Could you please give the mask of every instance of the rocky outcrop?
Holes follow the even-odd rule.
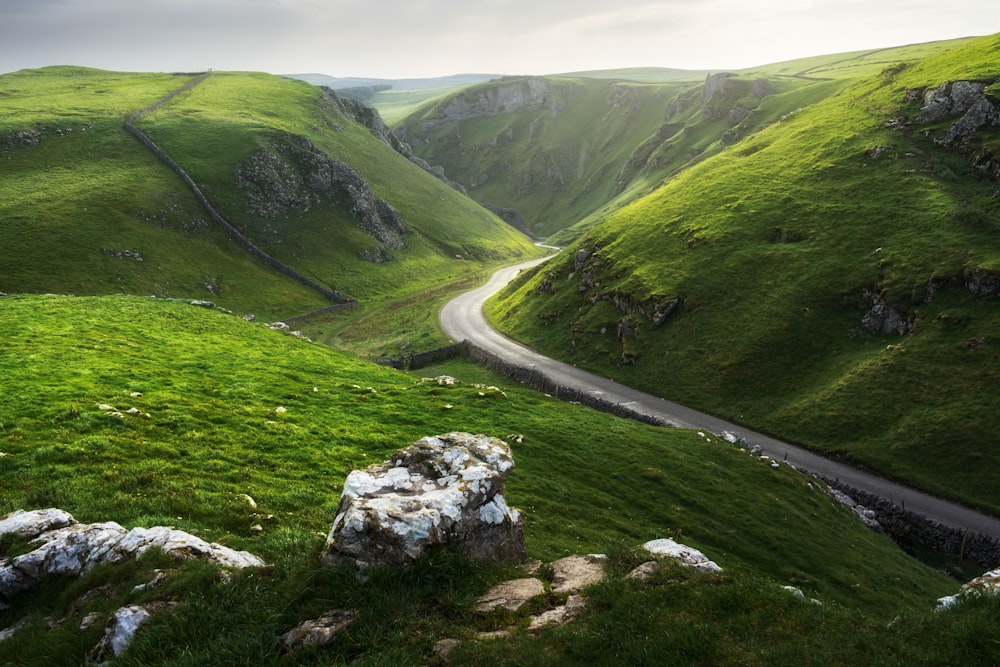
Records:
[[[524,560],[523,516],[508,506],[504,494],[504,481],[514,465],[509,446],[501,440],[487,436],[456,432],[422,438],[409,447],[398,451],[386,462],[351,472],[345,482],[340,504],[322,556],[326,566],[354,565],[362,576],[369,567],[378,565],[405,566],[435,545],[454,545],[466,556],[477,560],[518,562]]]
[[[871,303],[871,307],[862,318],[861,326],[866,331],[877,334],[905,336],[913,332],[914,320],[913,315],[907,315],[889,305],[883,295],[866,290],[864,296]]]
[[[449,99],[433,118],[423,119],[419,127],[421,134],[465,119],[503,114],[525,109],[534,111],[546,108],[557,114],[560,108],[550,94],[550,84],[545,78],[530,76],[528,77],[506,78],[499,81],[476,87]]]
[[[120,608],[114,612],[105,630],[105,634],[95,651],[98,660],[117,657],[123,654],[131,643],[138,630],[144,625],[157,613],[174,605],[168,602],[155,602],[145,605],[132,605]]]
[[[408,230],[397,212],[389,203],[374,195],[369,185],[358,172],[345,163],[333,159],[324,153],[308,137],[289,137],[268,149],[261,149],[253,153],[236,171],[236,186],[244,191],[249,212],[265,218],[275,218],[291,210],[307,211],[320,202],[332,200],[343,202],[365,232],[389,248],[398,249],[403,246],[402,237]]]
[[[956,604],[966,598],[987,594],[995,595],[1000,594],[1000,569],[995,569],[985,573],[963,585],[958,593],[954,595],[943,597],[938,599],[938,610],[946,609]]]
[[[13,534],[29,539],[33,550],[8,560],[0,560],[0,605],[17,594],[33,588],[44,578],[57,575],[78,576],[100,564],[117,563],[140,556],[153,548],[180,559],[203,558],[223,566],[239,568],[264,566],[264,562],[253,554],[206,542],[188,533],[163,526],[127,530],[115,522],[80,524],[69,514],[57,508],[31,511],[19,510],[0,519],[0,535]]]
[[[696,549],[667,538],[662,538],[645,542],[641,549],[657,558],[668,558],[676,560],[682,564],[702,572],[712,574],[721,572],[722,568],[700,551]]]
[[[967,267],[963,273],[963,277],[966,289],[972,294],[977,297],[988,297],[1000,295],[1000,272],[990,270],[979,267]]]
[[[324,646],[330,643],[350,626],[357,616],[357,611],[350,609],[335,609],[327,612],[318,618],[304,621],[281,636],[281,640],[287,651],[293,651],[301,647],[315,647]]]
[[[467,191],[462,185],[450,180],[446,175],[443,167],[432,165],[414,155],[409,145],[387,126],[377,110],[361,101],[338,94],[333,90],[325,86],[321,86],[326,104],[335,108],[344,115],[369,129],[372,135],[400,154],[450,187],[466,195]]]
[[[28,129],[26,130],[18,130],[9,132],[0,139],[0,150],[7,151],[17,148],[37,146],[41,140],[41,132],[36,129]]]
[[[774,93],[774,86],[768,80],[759,78],[752,81],[740,78],[731,73],[722,72],[708,75],[703,88],[702,103],[703,118],[710,121],[728,118],[728,127],[734,127],[747,120],[763,99]]]
[[[522,216],[516,209],[497,206],[486,203],[481,203],[482,206],[496,215],[505,222],[524,234],[529,237],[533,236]]]

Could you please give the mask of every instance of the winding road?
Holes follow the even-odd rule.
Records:
[[[507,362],[543,375],[561,386],[569,386],[682,428],[697,429],[717,434],[728,431],[746,439],[751,446],[759,445],[765,454],[776,460],[786,460],[801,470],[874,494],[906,509],[953,528],[979,533],[1000,539],[1000,520],[831,460],[796,446],[672,402],[642,392],[542,355],[494,330],[485,319],[482,308],[486,300],[505,286],[521,271],[548,260],[547,256],[497,271],[485,285],[456,297],[445,305],[440,312],[440,322],[446,334],[457,342],[466,341],[501,357]]]

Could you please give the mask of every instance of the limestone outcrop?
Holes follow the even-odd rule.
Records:
[[[323,153],[312,141],[305,137],[289,136],[286,140],[275,143],[274,147],[257,150],[236,170],[236,186],[244,191],[249,212],[264,218],[276,218],[291,210],[307,211],[323,200],[336,199],[343,201],[364,232],[389,248],[398,249],[403,246],[402,236],[409,231],[395,208],[373,193],[369,185],[355,169]]]
[[[938,599],[938,610],[946,609],[960,602],[963,598],[985,594],[1000,594],[1000,569],[995,569],[985,573],[980,576],[963,585],[958,593],[954,595],[943,597]]]
[[[19,510],[0,519],[0,537],[11,533],[30,540],[33,551],[12,558],[0,560],[0,608],[16,594],[32,589],[44,578],[55,575],[81,575],[99,564],[116,563],[140,556],[150,549],[158,549],[171,556],[181,559],[204,558],[223,566],[238,568],[264,566],[264,560],[246,551],[237,551],[221,545],[207,542],[186,532],[163,526],[128,530],[114,522],[80,524],[67,512],[53,508],[30,511]]]
[[[369,567],[378,565],[405,566],[435,545],[454,545],[468,557],[478,560],[519,562],[525,559],[522,514],[506,505],[504,482],[514,464],[509,446],[501,440],[483,435],[454,432],[422,438],[409,447],[398,451],[386,462],[351,472],[345,482],[340,504],[322,556],[323,563],[332,567],[351,563],[362,576]]]

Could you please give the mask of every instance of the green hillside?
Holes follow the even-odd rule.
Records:
[[[677,175],[655,192],[597,223],[579,242],[529,278],[525,277],[494,306],[493,319],[505,330],[553,354],[640,387],[873,468],[883,474],[997,513],[1000,509],[1000,451],[991,435],[1000,428],[998,394],[1000,239],[1000,205],[995,158],[1000,132],[989,119],[1000,74],[999,37],[978,39],[916,62],[889,66],[876,75],[854,81]],[[980,124],[964,112],[924,115],[925,93],[954,80],[980,83],[982,92],[972,94],[988,119]]]
[[[525,237],[403,157],[344,112],[335,98],[306,83],[263,74],[218,72],[136,123],[174,160],[184,168],[222,215],[262,250],[317,283],[370,306],[391,295],[412,294],[466,274],[470,268],[537,253]],[[81,294],[127,293],[209,299],[233,309],[274,318],[301,314],[330,304],[329,300],[259,262],[219,229],[180,178],[123,128],[124,118],[192,80],[195,75],[131,74],[76,68],[50,68],[0,75],[0,234],[5,248],[0,258],[0,290],[8,292],[47,292]],[[366,228],[362,220],[380,199],[398,212],[401,234]],[[364,207],[341,185],[351,179],[353,190],[369,197]]]
[[[574,240],[596,220],[658,186],[664,179],[715,154],[786,115],[836,93],[847,80],[883,70],[889,63],[909,62],[953,48],[968,40],[953,41],[821,56],[738,70],[731,73],[648,68],[580,72],[543,77],[512,77],[467,87],[424,104],[396,123],[397,130],[421,157],[440,165],[478,201],[517,211],[534,234],[561,244]]]
[[[168,524],[264,557],[270,569],[240,573],[227,583],[199,563],[178,564],[153,554],[132,565],[99,567],[77,583],[57,582],[15,599],[0,615],[0,628],[26,616],[29,624],[0,645],[0,665],[82,664],[104,630],[100,624],[79,631],[81,618],[92,612],[106,613],[124,604],[164,598],[180,604],[142,629],[131,650],[114,664],[421,664],[431,660],[431,647],[442,637],[466,638],[487,627],[466,611],[476,597],[512,570],[474,565],[444,554],[429,557],[407,572],[379,572],[363,585],[348,571],[324,571],[317,561],[347,473],[423,436],[460,429],[511,438],[517,467],[507,483],[509,502],[525,510],[528,555],[548,560],[572,553],[608,552],[615,576],[592,593],[594,602],[577,624],[535,639],[520,632],[506,642],[462,645],[456,664],[570,664],[587,654],[595,664],[648,664],[669,655],[677,663],[770,664],[797,656],[804,664],[917,663],[971,656],[971,665],[997,658],[996,650],[973,651],[975,635],[997,610],[993,602],[962,606],[943,614],[932,613],[935,597],[954,592],[959,583],[913,560],[788,466],[777,469],[727,444],[692,432],[652,428],[567,404],[514,385],[485,395],[473,384],[483,371],[460,364],[447,369],[467,381],[450,387],[430,383],[220,312],[179,301],[123,296],[95,297],[12,296],[0,298],[0,511],[59,506],[85,522],[114,520],[128,527]],[[678,532],[725,568],[723,577],[664,567],[649,585],[624,579],[635,544]],[[329,647],[283,657],[277,636],[300,621],[344,605],[362,610],[351,631]],[[140,594],[131,588],[152,579],[152,568],[167,568],[168,584]],[[781,585],[797,586],[822,606],[789,595]],[[256,510],[236,501],[242,493],[256,499]],[[108,415],[104,403],[117,407],[123,416]],[[3,542],[1,556],[19,545]]]

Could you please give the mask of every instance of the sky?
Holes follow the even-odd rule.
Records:
[[[1000,3],[996,0],[517,0],[0,0],[0,73],[52,65],[76,65],[123,71],[253,70],[278,74],[317,73],[340,77],[412,78],[462,73],[543,74],[629,67],[666,67],[707,70],[738,69],[808,56],[863,50],[1000,32]]]

